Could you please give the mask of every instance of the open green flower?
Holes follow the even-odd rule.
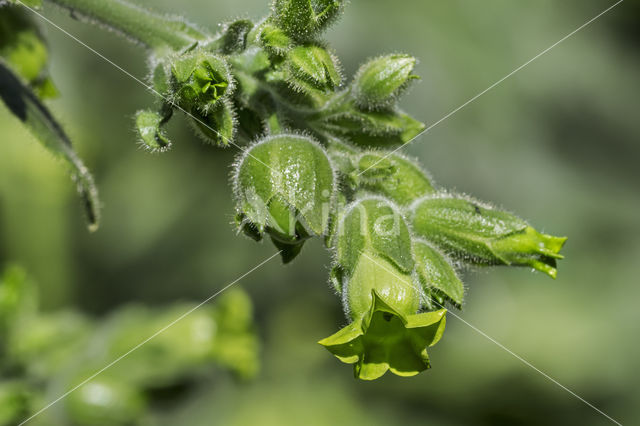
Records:
[[[378,198],[365,198],[349,206],[337,229],[335,242],[336,260],[333,275],[352,323],[333,335],[319,342],[344,363],[355,363],[355,377],[366,380],[376,379],[389,370],[398,375],[410,377],[430,367],[426,348],[436,343],[444,331],[446,310],[417,314],[423,295],[413,271],[414,267],[410,234],[407,226],[397,209],[388,201]]]
[[[179,56],[170,62],[171,78],[171,83],[176,103],[181,107],[187,110],[197,109],[207,113],[209,109],[213,108],[223,96],[231,94],[234,88],[233,79],[228,64],[224,58],[201,49],[197,49],[188,53]]]
[[[354,377],[365,380],[373,380],[379,378],[389,370],[398,376],[413,376],[430,367],[429,359],[426,348],[435,344],[440,340],[445,328],[445,309],[411,315],[403,315],[389,305],[373,289],[372,294],[373,302],[365,317],[352,323],[333,335],[318,342],[324,346],[340,360],[345,363],[354,364]]]

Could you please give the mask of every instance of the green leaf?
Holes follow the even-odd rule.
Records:
[[[373,110],[387,108],[393,105],[402,91],[406,89],[411,81],[420,78],[412,74],[416,61],[413,56],[398,54],[377,57],[363,65],[357,73],[352,86],[352,90],[354,98],[358,106],[363,109]]]
[[[435,298],[438,305],[441,307],[445,299],[457,306],[462,306],[464,295],[464,287],[450,261],[439,251],[426,242],[418,239],[414,240],[413,247],[414,257],[416,265],[416,271],[420,279],[420,282],[426,294]]]
[[[164,131],[161,127],[164,120],[160,113],[148,110],[137,111],[135,121],[137,131],[140,137],[141,143],[150,150],[156,152],[161,152],[170,148],[171,144]]]
[[[24,85],[16,75],[0,59],[0,96],[14,116],[18,118],[41,143],[44,147],[58,158],[62,159],[71,170],[73,178],[76,183],[86,215],[90,231],[97,230],[99,223],[99,208],[100,204],[96,187],[92,176],[74,150],[68,137],[64,131],[47,108],[28,87]]]
[[[234,181],[238,211],[244,215],[247,222],[252,224],[262,233],[266,231],[282,242],[296,243],[310,235],[325,235],[328,228],[328,215],[336,185],[333,169],[325,152],[316,142],[305,136],[284,134],[265,138],[246,151],[236,166]]]
[[[388,370],[399,376],[413,376],[430,367],[427,347],[436,344],[440,339],[444,331],[446,310],[410,315],[401,314],[385,301],[374,289],[371,296],[373,303],[365,316],[343,328],[335,334],[318,342],[343,362],[353,364],[355,377],[364,380],[374,380],[385,374]]]
[[[29,391],[25,383],[5,379],[0,384],[0,425],[6,426],[18,424],[29,416],[31,407],[33,403],[33,396]]]
[[[469,263],[484,265],[502,265],[529,266],[556,278],[556,260],[564,257],[558,253],[567,239],[539,233],[523,220],[507,212],[501,211],[466,198],[450,196],[419,199],[412,207],[412,227],[416,233],[435,244],[449,254]]]
[[[73,424],[91,425],[120,424],[134,424],[139,422],[147,409],[146,401],[141,389],[124,380],[112,377],[107,373],[93,379],[69,395],[68,399],[65,403],[66,410]],[[78,383],[83,378],[78,377]],[[86,371],[87,376],[91,373]]]
[[[397,154],[388,155],[383,152],[371,151],[361,154],[358,163],[358,176],[361,187],[384,196],[400,205],[407,205],[421,197],[436,192],[429,178],[416,162]]]
[[[213,353],[213,357],[217,363],[229,369],[239,377],[245,379],[253,378],[258,372],[260,367],[259,350],[259,341],[254,329],[253,305],[247,293],[240,288],[236,287],[225,292],[215,304],[214,317],[218,325]]]
[[[25,271],[21,268],[17,266],[7,266],[0,276],[0,360],[6,349],[6,345],[9,339],[9,335],[16,327],[20,322],[24,323],[37,312],[37,298],[36,289],[33,283],[29,280]]]

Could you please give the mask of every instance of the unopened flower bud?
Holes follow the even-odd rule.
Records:
[[[290,36],[299,41],[304,41],[314,39],[339,16],[342,11],[344,4],[344,0],[275,0],[273,6],[273,16],[274,22]]]
[[[389,148],[407,143],[424,130],[425,125],[410,116],[396,109],[387,109],[376,111],[363,111],[353,106],[340,114],[333,114],[323,119],[322,125],[326,132],[347,140],[358,146],[374,148]]]
[[[280,28],[274,25],[268,23],[264,23],[258,36],[261,43],[270,53],[282,54],[292,46],[292,39]]]
[[[265,139],[248,149],[237,164],[234,179],[234,186],[237,199],[237,208],[241,218],[243,227],[249,226],[260,236],[266,232],[277,242],[277,246],[283,250],[289,245],[291,250],[283,253],[284,260],[291,260],[299,251],[298,245],[302,244],[307,237],[314,235],[321,236],[326,234],[328,227],[328,218],[336,183],[333,168],[323,148],[309,137],[298,135],[277,135]]]
[[[466,198],[451,196],[423,198],[415,202],[411,209],[411,221],[414,231],[422,237],[432,242],[448,254],[467,262],[480,265],[503,265],[528,266],[545,273],[554,278],[557,274],[556,261],[564,257],[558,253],[567,239],[539,233],[523,220],[507,212],[498,210]]]
[[[416,63],[416,59],[412,56],[400,54],[394,54],[376,58],[363,65],[357,73],[353,83],[353,95],[359,107],[363,109],[377,109],[386,108],[392,105],[397,99],[400,93],[407,88],[411,81],[420,78],[412,73]]]
[[[289,69],[288,81],[295,87],[304,92],[306,84],[310,84],[315,88],[321,90],[332,90],[341,84],[342,78],[338,70],[337,59],[330,54],[325,48],[317,45],[310,44],[296,47],[287,54]]]

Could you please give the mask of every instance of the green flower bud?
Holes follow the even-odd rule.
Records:
[[[285,259],[289,260],[295,256],[300,247],[294,247],[302,243],[310,235],[325,235],[328,227],[328,217],[335,191],[336,180],[332,166],[323,148],[308,137],[299,135],[277,135],[265,139],[248,149],[236,165],[234,184],[241,227],[252,229],[259,239],[266,232],[277,242],[279,247],[290,246],[291,251],[284,253]]]
[[[159,112],[147,110],[142,111],[138,111],[135,118],[136,128],[140,137],[141,144],[148,149],[155,152],[160,152],[168,150],[172,145],[161,126],[165,121]]]
[[[275,0],[273,6],[273,18],[275,23],[284,30],[286,34],[299,41],[304,41],[314,39],[341,14],[344,4],[344,0]]]
[[[47,70],[49,53],[45,40],[39,27],[33,19],[31,12],[19,6],[0,7],[0,57],[4,58],[13,71],[17,73],[42,98],[56,97],[57,91],[50,78]]]
[[[235,136],[236,126],[236,121],[233,107],[231,101],[225,99],[216,105],[205,113],[194,110],[192,112],[193,117],[192,122],[197,134],[206,142],[220,146],[228,146],[233,140]]]
[[[230,95],[233,91],[233,80],[227,62],[221,57],[199,49],[179,56],[171,62],[171,77],[174,102],[185,110],[198,109],[204,111],[214,107],[222,97]]]
[[[282,54],[288,50],[293,43],[290,37],[280,28],[271,24],[267,23],[263,25],[263,26],[259,35],[259,40],[263,47],[271,53],[278,54]]]
[[[369,191],[383,195],[399,205],[406,205],[425,195],[433,194],[435,191],[429,178],[416,162],[397,154],[388,155],[383,152],[373,152],[363,153],[358,161],[358,178],[361,187]]]
[[[230,23],[225,26],[224,33],[220,39],[216,41],[216,46],[210,46],[213,47],[218,47],[223,54],[227,55],[244,51],[247,44],[247,36],[254,26],[253,22],[243,19]]]
[[[462,305],[464,294],[464,287],[450,261],[438,250],[425,241],[418,239],[413,241],[413,249],[416,266],[416,271],[425,294],[429,297],[435,299],[435,305],[441,308],[446,300],[459,307]]]
[[[333,335],[319,342],[344,363],[354,363],[355,377],[366,380],[376,379],[389,370],[400,376],[412,376],[430,367],[426,347],[435,344],[440,338],[444,330],[445,310],[418,314],[422,295],[420,289],[414,283],[411,238],[406,223],[395,207],[386,200],[378,198],[367,198],[355,202],[347,208],[338,226],[335,245],[336,265],[332,274],[332,279],[341,283],[337,286],[342,289],[345,308],[353,322]]]
[[[124,380],[113,378],[106,374],[97,377],[70,394],[64,403],[72,424],[91,426],[137,424],[145,413],[146,407],[146,401],[140,390],[134,387]],[[84,377],[78,377],[78,381]]]
[[[287,79],[292,86],[297,89],[304,92],[308,85],[310,85],[319,90],[327,91],[332,90],[341,84],[342,78],[338,69],[337,59],[324,48],[317,45],[306,45],[299,46],[290,51],[287,56],[289,71]]]
[[[354,108],[338,114],[332,114],[322,118],[322,126],[325,131],[340,138],[346,139],[359,146],[379,148],[388,148],[401,145],[411,140],[424,130],[425,125],[402,112],[397,110],[363,111]]]
[[[387,108],[394,104],[398,97],[408,86],[411,81],[420,78],[412,73],[416,63],[416,59],[412,56],[399,54],[394,54],[376,58],[363,65],[357,73],[352,86],[354,99],[359,107],[363,109],[372,110]]]
[[[461,260],[478,265],[503,265],[528,266],[545,273],[554,278],[557,274],[556,261],[564,257],[558,253],[567,239],[539,233],[523,220],[509,213],[495,209],[466,198],[445,195],[440,197],[426,198],[416,201],[412,207],[411,221],[414,231],[422,237],[432,242],[447,253]]]

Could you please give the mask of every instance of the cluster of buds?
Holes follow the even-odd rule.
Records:
[[[338,18],[344,6],[344,0],[274,0],[270,15],[256,22],[245,19],[227,23],[218,34],[210,34],[194,26],[142,11],[121,0],[104,0],[111,7],[91,8],[89,2],[78,0],[48,0],[73,10],[77,15],[111,25],[151,48],[149,83],[161,97],[159,108],[138,112],[135,123],[143,145],[154,151],[164,151],[171,145],[163,127],[177,109],[187,114],[200,135],[219,146],[235,145],[241,149],[234,168],[232,182],[237,205],[236,223],[239,231],[259,241],[268,235],[287,263],[297,256],[308,238],[321,237],[334,257],[331,278],[351,324],[320,343],[342,361],[355,364],[356,377],[373,380],[388,371],[407,377],[430,367],[426,348],[436,343],[444,332],[446,305],[461,307],[465,290],[457,272],[461,265],[506,265],[531,267],[555,278],[557,260],[565,239],[539,233],[520,218],[468,198],[438,189],[417,161],[391,151],[419,135],[426,126],[398,108],[399,97],[419,78],[414,72],[417,60],[406,54],[388,54],[371,59],[362,66],[349,83],[344,80],[338,58],[320,37],[323,31]],[[139,31],[127,22],[143,22]],[[125,25],[112,17],[126,16]]]
[[[230,60],[237,83],[235,102],[243,135],[251,135],[251,129],[258,129],[249,147],[238,157],[232,177],[237,204],[237,228],[259,242],[267,234],[281,252],[285,264],[299,254],[306,239],[322,236],[334,259],[330,279],[343,304],[349,325],[319,343],[343,362],[353,364],[356,378],[374,380],[388,371],[408,377],[430,367],[426,348],[438,342],[444,331],[447,305],[462,307],[465,290],[458,273],[462,265],[501,265],[528,266],[555,277],[557,258],[565,239],[538,233],[522,219],[466,197],[453,195],[436,187],[417,161],[389,150],[410,140],[425,127],[399,109],[397,100],[418,77],[414,73],[416,58],[399,53],[377,57],[364,64],[349,84],[344,84],[338,60],[317,36],[342,8],[342,1],[275,1],[272,14],[248,32],[246,48]]]

